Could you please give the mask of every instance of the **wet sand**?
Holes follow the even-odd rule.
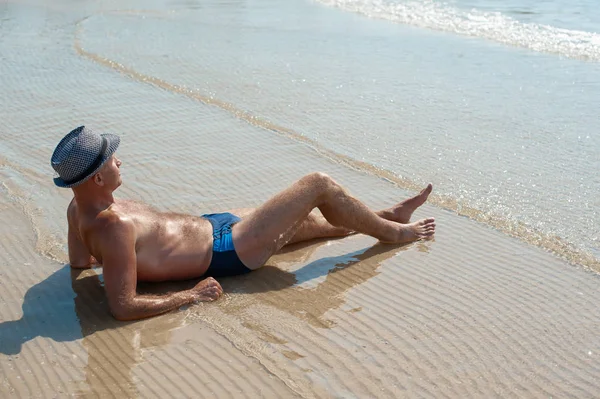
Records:
[[[303,142],[252,124],[238,115],[152,83],[142,82],[78,55],[71,40],[58,40],[62,32],[37,37],[36,57],[10,54],[0,68],[2,88],[2,153],[0,157],[0,348],[0,397],[9,397],[355,397],[595,397],[600,391],[600,311],[600,279],[598,274],[451,211],[425,204],[414,217],[435,216],[438,228],[435,240],[402,246],[381,245],[369,237],[358,236],[293,246],[272,258],[263,269],[241,277],[221,279],[226,295],[214,304],[200,304],[148,320],[126,323],[115,321],[108,312],[101,282],[101,270],[71,271],[67,265],[65,210],[70,192],[53,187],[49,158],[57,140],[80,122],[97,129],[120,134],[123,184],[117,196],[146,201],[162,209],[196,214],[257,205],[304,174],[317,170],[330,174],[371,207],[381,209],[413,194],[382,178],[333,159]],[[190,287],[194,281],[140,287],[141,291],[158,293]],[[5,76],[17,71],[24,77],[17,82]],[[61,21],[61,13],[46,10],[53,21]]]
[[[120,324],[109,316],[99,278],[100,270],[70,272],[60,245],[46,247],[32,220],[42,220],[33,209],[54,220],[62,218],[64,207],[34,208],[28,194],[11,191],[11,177],[20,173],[4,165],[3,177],[0,282],[0,393],[39,397],[71,394],[87,396],[302,397],[379,397],[422,396],[453,397],[528,396],[593,397],[600,386],[598,290],[598,275],[451,212],[425,205],[415,217],[435,216],[439,227],[435,240],[400,247],[377,244],[372,238],[358,236],[291,247],[271,259],[263,269],[242,277],[221,280],[227,295],[216,303],[197,305],[146,321]],[[388,182],[328,160],[302,143],[275,136],[183,98],[180,120],[187,114],[225,125],[222,129],[207,129],[201,143],[177,143],[175,131],[166,142],[155,135],[124,134],[122,148],[124,186],[119,195],[143,199],[165,209],[197,213],[259,203],[311,169],[329,173],[375,209],[409,195]],[[171,169],[134,161],[161,148],[173,156]],[[67,198],[46,179],[36,182],[65,207]],[[157,292],[188,287],[191,282],[141,288]],[[59,219],[57,243],[64,247],[64,228]],[[54,252],[59,261],[41,255]],[[235,165],[222,160],[236,159]]]

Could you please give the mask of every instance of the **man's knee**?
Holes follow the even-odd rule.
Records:
[[[345,194],[345,190],[334,180],[327,174],[320,172],[315,172],[308,175],[303,178],[304,182],[308,185],[309,189],[315,193],[317,202],[329,201],[334,198]]]
[[[302,179],[312,186],[320,188],[326,189],[338,186],[338,184],[328,175],[324,173],[320,172],[314,172],[307,175]]]

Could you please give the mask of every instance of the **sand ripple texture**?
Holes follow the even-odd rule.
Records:
[[[578,263],[600,271],[598,226],[598,179],[600,141],[594,130],[597,124],[595,104],[600,100],[598,65],[532,53],[448,34],[435,33],[373,20],[302,1],[291,1],[285,6],[267,2],[242,10],[233,5],[206,4],[206,8],[163,12],[108,11],[89,15],[78,22],[75,34],[75,48],[79,55],[137,80],[219,107],[252,124],[309,144],[327,156],[391,180],[405,189],[415,190],[429,180],[437,183],[433,203],[484,223]]]
[[[197,214],[257,204],[313,169],[327,172],[375,209],[387,206],[411,194],[386,180],[331,159],[312,147],[256,125],[225,108],[211,105],[152,82],[143,82],[78,54],[72,44],[77,22],[101,6],[83,2],[81,15],[60,3],[44,8],[26,4],[4,3],[0,17],[22,13],[27,20],[3,19],[0,40],[0,119],[0,137],[0,397],[315,397],[559,397],[594,398],[600,393],[599,276],[484,225],[434,206],[423,206],[416,217],[436,216],[439,228],[436,240],[402,247],[380,245],[362,236],[292,247],[274,257],[263,269],[242,277],[222,280],[226,295],[217,303],[197,305],[146,321],[118,323],[109,316],[102,288],[101,270],[71,271],[66,263],[65,211],[70,193],[52,187],[49,157],[58,138],[80,122],[122,135],[123,185],[120,196],[147,201],[164,209]],[[157,293],[185,288],[188,283],[141,286],[141,291]]]

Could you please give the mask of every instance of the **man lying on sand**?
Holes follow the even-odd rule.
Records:
[[[68,249],[71,268],[89,268],[96,260],[103,265],[104,285],[111,313],[119,320],[133,320],[157,315],[196,301],[214,301],[222,294],[222,287],[213,277],[243,274],[261,267],[268,259],[285,245],[322,237],[340,237],[355,233],[367,234],[387,243],[406,243],[431,237],[435,231],[434,218],[408,223],[412,213],[425,202],[432,189],[431,183],[419,194],[388,209],[375,212],[349,194],[330,177],[322,173],[310,173],[256,209],[241,209],[225,213],[198,216],[160,212],[141,202],[114,199],[113,193],[122,183],[119,170],[122,162],[114,155],[121,138],[111,134],[98,134],[82,126],[68,133],[58,144],[50,161],[58,176],[53,180],[57,186],[73,189],[74,197],[68,208]],[[140,295],[136,293],[137,281],[159,281],[191,279],[207,277],[191,289],[160,296]],[[311,213],[317,207],[323,216]]]

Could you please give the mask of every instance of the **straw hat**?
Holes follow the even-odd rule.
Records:
[[[98,134],[89,129],[81,126],[73,130],[62,139],[57,146],[51,158],[51,165],[59,176],[54,178],[54,182],[57,186],[67,188],[75,187],[83,183],[96,173],[118,148],[120,141],[120,137],[112,134]]]

